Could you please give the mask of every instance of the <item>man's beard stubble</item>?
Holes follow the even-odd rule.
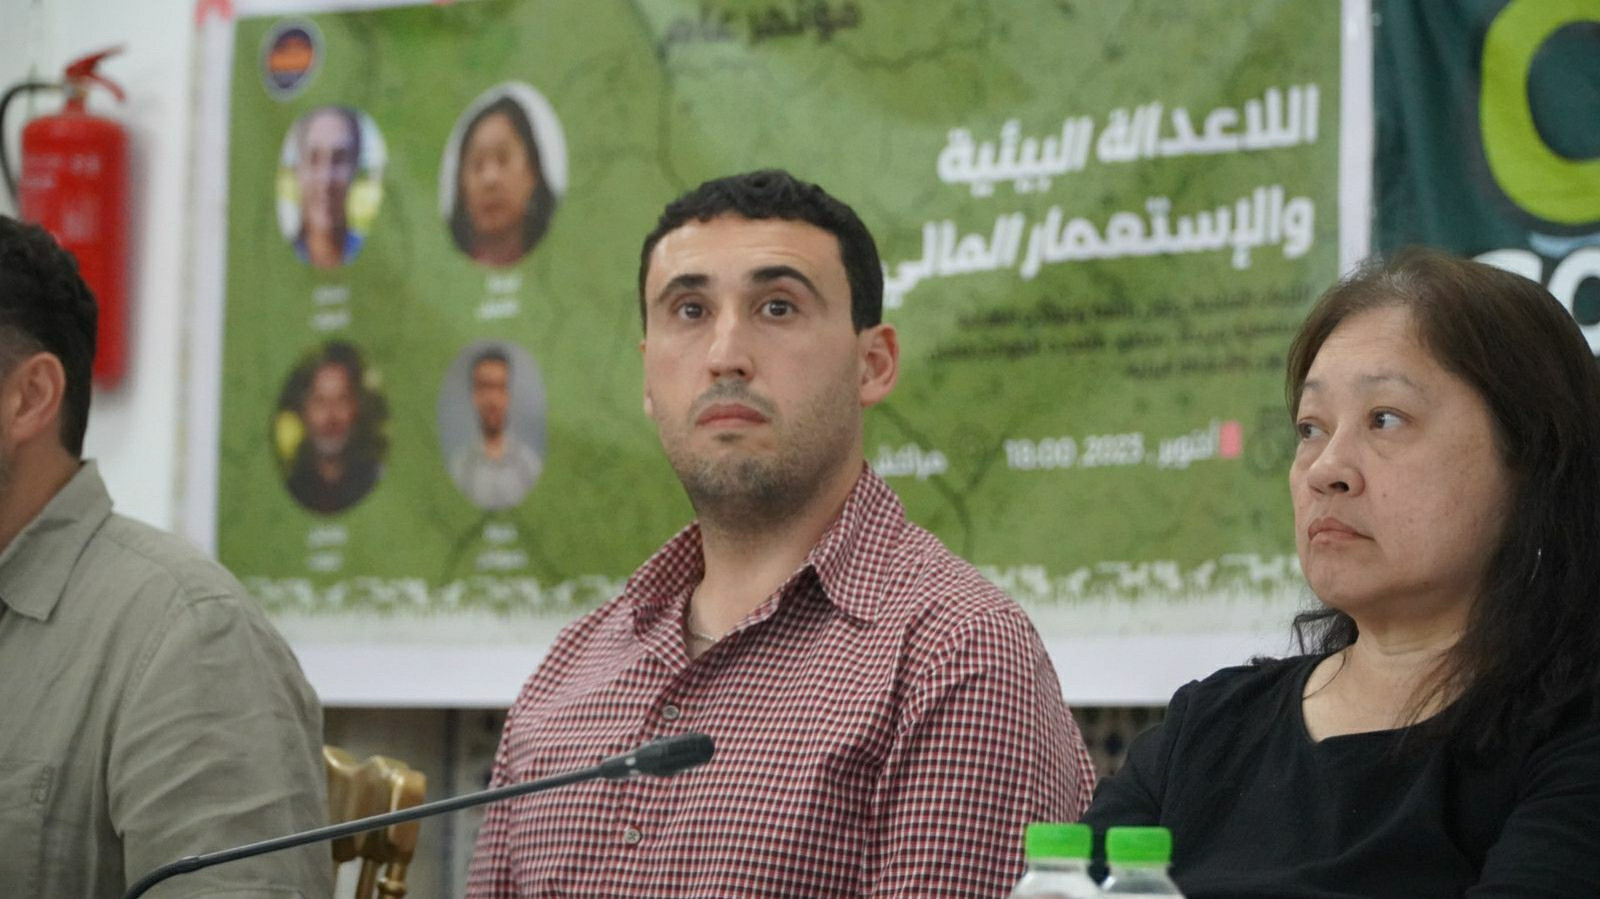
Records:
[[[500,415],[497,421],[480,413],[478,420],[480,428],[480,435],[484,441],[493,441],[499,439],[506,429],[506,416]]]
[[[859,410],[853,384],[818,395],[811,404],[798,410],[791,420],[779,422],[773,403],[752,392],[743,382],[724,380],[705,392],[695,403],[688,428],[693,431],[692,418],[709,405],[720,402],[739,402],[760,411],[777,432],[778,446],[771,454],[739,456],[736,448],[726,454],[734,458],[714,458],[689,451],[687,431],[672,443],[662,440],[668,457],[701,521],[723,529],[755,530],[788,519],[805,506],[823,487],[828,478],[849,454],[856,431],[848,425]]]

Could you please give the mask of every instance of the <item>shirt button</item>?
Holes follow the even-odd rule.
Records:
[[[681,712],[679,708],[672,704],[667,704],[662,707],[661,712],[662,717],[668,721],[677,721],[681,716]]]
[[[622,836],[623,843],[630,846],[635,845],[641,842],[643,838],[642,832],[631,826],[625,829]]]

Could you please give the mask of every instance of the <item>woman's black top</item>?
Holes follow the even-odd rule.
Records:
[[[1173,830],[1175,879],[1189,899],[1216,897],[1588,897],[1600,897],[1600,723],[1592,708],[1570,714],[1555,732],[1492,760],[1473,760],[1466,751],[1414,739],[1401,743],[1405,730],[1342,735],[1313,742],[1303,722],[1301,697],[1307,678],[1322,657],[1308,656],[1221,671],[1177,691],[1164,721],[1135,740],[1123,770],[1102,783],[1085,818],[1098,832],[1115,825],[1161,825]]]

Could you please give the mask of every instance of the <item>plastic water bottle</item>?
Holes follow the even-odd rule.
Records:
[[[1106,852],[1110,873],[1101,886],[1103,896],[1181,897],[1182,893],[1168,875],[1172,849],[1172,838],[1169,830],[1162,827],[1111,827],[1106,833]]]
[[[1091,852],[1092,834],[1090,826],[1079,824],[1033,823],[1027,826],[1025,833],[1025,852],[1027,871],[1009,896],[1013,899],[1092,899],[1101,895],[1096,883],[1088,876],[1087,867]]]

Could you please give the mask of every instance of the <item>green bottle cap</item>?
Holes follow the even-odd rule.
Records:
[[[1172,848],[1171,832],[1165,827],[1112,827],[1107,830],[1106,841],[1106,854],[1110,864],[1156,864],[1165,865],[1170,863]]]
[[[1025,855],[1028,861],[1047,859],[1067,859],[1086,860],[1091,856],[1092,832],[1088,825],[1057,823],[1029,823],[1025,832]]]

